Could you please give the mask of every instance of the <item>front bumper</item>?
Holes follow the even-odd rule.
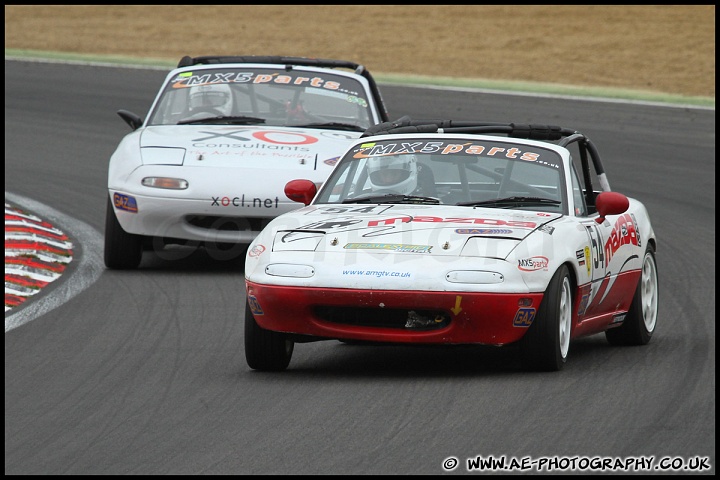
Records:
[[[256,321],[261,327],[273,331],[306,335],[328,339],[341,339],[396,343],[433,344],[470,344],[503,345],[515,342],[521,339],[534,319],[543,297],[543,293],[495,293],[404,291],[388,291],[361,289],[336,289],[264,285],[246,281],[247,297]]]
[[[222,197],[199,200],[186,198],[174,198],[166,196],[151,196],[125,193],[120,191],[110,190],[117,218],[123,229],[129,233],[146,236],[173,238],[213,243],[250,243],[271,220],[281,214],[299,208],[299,204],[286,200],[281,202],[277,197],[257,199],[240,197],[234,198]],[[118,198],[132,198],[137,208],[131,210],[118,206]]]

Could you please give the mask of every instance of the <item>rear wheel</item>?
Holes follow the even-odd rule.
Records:
[[[104,248],[104,259],[106,267],[113,269],[134,269],[138,267],[142,259],[143,245],[143,237],[140,235],[132,234],[125,232],[117,219],[112,202],[108,197],[106,213]]]
[[[520,343],[522,365],[526,370],[553,371],[561,370],[566,361],[569,349],[572,318],[572,290],[569,271],[566,265],[562,265],[554,275],[549,284],[534,320]]]
[[[245,352],[246,360],[249,367],[256,370],[267,371],[281,371],[286,369],[290,362],[294,348],[294,342],[288,339],[285,334],[264,329],[258,325],[251,310],[248,302],[246,300],[244,334]]]
[[[658,311],[659,285],[654,249],[652,245],[648,245],[643,261],[641,277],[635,292],[632,303],[623,323],[620,327],[612,328],[605,332],[608,342],[613,345],[646,345],[650,340],[656,327]]]

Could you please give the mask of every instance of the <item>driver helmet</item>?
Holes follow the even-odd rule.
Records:
[[[216,110],[225,115],[230,115],[232,108],[232,95],[229,85],[225,84],[214,84],[212,85],[201,85],[193,88],[189,98],[189,106],[191,110]]]
[[[381,156],[369,158],[367,166],[369,181],[374,192],[380,192],[384,191],[397,193],[407,195],[413,193],[417,187],[417,179],[418,165],[416,156],[411,154],[404,155]]]

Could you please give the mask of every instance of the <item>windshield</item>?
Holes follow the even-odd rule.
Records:
[[[364,87],[357,79],[329,72],[315,72],[257,67],[259,68],[231,68],[203,69],[181,73],[167,83],[149,117],[148,125],[170,125],[199,123],[260,124],[275,126],[299,126],[311,128],[327,128],[362,131],[375,123]]]
[[[567,197],[561,156],[553,150],[516,143],[512,139],[482,140],[471,137],[464,139],[430,138],[392,139],[361,144],[345,155],[319,192],[314,203],[410,203],[459,205],[471,208],[477,207],[530,210],[566,214]]]

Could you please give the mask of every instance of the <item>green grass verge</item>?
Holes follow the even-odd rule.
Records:
[[[436,86],[479,89],[503,92],[513,92],[614,99],[621,100],[650,102],[707,107],[715,108],[715,97],[673,95],[650,91],[612,88],[582,87],[559,84],[517,81],[503,81],[483,79],[423,76],[419,75],[387,74],[372,72],[377,82],[397,85]],[[5,58],[45,59],[49,60],[148,66],[169,70],[177,66],[178,60],[151,58],[139,58],[114,55],[99,55],[64,53],[32,50],[5,49]]]

